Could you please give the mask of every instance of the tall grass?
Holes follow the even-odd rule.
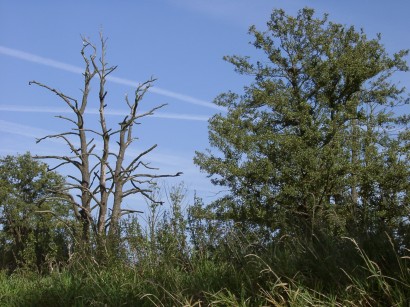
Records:
[[[161,212],[153,205],[145,227],[132,218],[124,226],[124,239],[121,251],[98,262],[90,255],[76,252],[69,263],[45,276],[29,270],[18,270],[13,273],[0,272],[0,306],[410,306],[410,252],[397,247],[392,239],[386,234],[383,239],[369,245],[366,241],[317,233],[308,240],[304,240],[289,236],[278,238],[269,243],[264,242],[258,230],[245,232],[237,224],[222,228],[217,224],[196,219],[183,211],[182,198],[174,195],[171,199],[171,210]]]
[[[158,266],[147,270],[136,265],[131,266],[124,263],[110,266],[98,266],[94,262],[82,260],[58,272],[43,277],[35,273],[19,272],[9,275],[0,273],[0,306],[7,306],[408,306],[410,302],[410,273],[408,264],[409,256],[396,254],[397,265],[400,269],[398,274],[390,275],[382,270],[376,262],[372,261],[354,239],[344,238],[345,242],[353,247],[361,260],[361,264],[351,271],[339,267],[340,273],[346,277],[347,282],[342,285],[333,284],[326,287],[313,283],[300,272],[291,276],[279,275],[274,265],[275,259],[268,259],[267,254],[263,255],[250,254],[244,257],[242,270],[227,261],[216,262],[209,258],[191,256],[188,269],[170,265]]]

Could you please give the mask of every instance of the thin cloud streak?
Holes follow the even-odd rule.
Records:
[[[59,134],[52,131],[34,127],[33,126],[25,125],[3,120],[0,119],[0,132],[17,135],[30,138],[37,139],[44,137],[47,135],[54,135]],[[148,156],[147,160],[154,163],[174,168],[179,167],[182,165],[189,169],[191,163],[187,163],[189,159],[171,154],[164,154],[153,152]],[[130,158],[134,158],[138,155],[144,150],[136,148],[129,148],[126,152],[126,156]],[[66,149],[66,142],[59,138],[48,138],[47,141],[49,142],[61,144],[63,150]],[[96,145],[96,150],[102,151],[103,145],[101,141],[94,140],[94,144]],[[114,151],[117,149],[115,141],[110,144]],[[73,145],[77,147],[79,146],[78,141],[72,141]]]
[[[10,48],[4,46],[0,46],[0,54],[6,55],[12,57],[22,60],[31,62],[55,68],[69,72],[78,74],[82,74],[85,70],[80,67],[39,56],[26,52]],[[156,94],[172,98],[192,104],[201,106],[213,109],[221,110],[225,110],[225,108],[215,105],[207,101],[203,100],[187,95],[163,89],[157,87],[153,87],[149,89],[149,91]],[[131,80],[117,77],[113,76],[107,76],[107,81],[119,84],[133,87],[137,87],[139,83]]]
[[[25,125],[18,124],[13,122],[2,120],[0,120],[0,132],[3,132],[11,134],[15,134],[23,136],[32,138],[36,138],[41,137],[45,135],[50,134],[50,131]]]
[[[36,107],[28,106],[0,105],[0,111],[8,112],[29,113],[54,113],[71,114],[73,110],[69,110],[65,108],[58,108]],[[208,121],[210,117],[198,115],[185,114],[173,113],[163,113],[157,112],[152,115],[149,115],[149,117],[157,118],[170,119],[180,120],[197,121]],[[129,114],[127,111],[119,111],[105,110],[105,114],[108,116],[125,116]],[[90,108],[84,112],[87,114],[99,115],[99,110],[95,108]],[[141,111],[141,115],[146,112]]]
[[[156,94],[172,98],[186,102],[192,104],[201,106],[218,110],[225,110],[225,108],[216,105],[200,99],[194,97],[171,91],[156,87],[150,87],[149,91]],[[139,83],[131,80],[117,77],[113,76],[107,76],[106,79],[111,82],[123,85],[127,85],[136,88],[139,84]],[[1,53],[1,48],[0,51]]]
[[[50,59],[42,57],[29,53],[14,49],[8,48],[0,45],[0,53],[9,56],[23,60],[51,67],[70,72],[79,74],[83,73],[83,69],[79,67],[64,63]]]

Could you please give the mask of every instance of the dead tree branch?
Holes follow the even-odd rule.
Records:
[[[119,221],[124,214],[142,212],[137,210],[122,208],[124,198],[134,194],[139,194],[152,202],[159,203],[150,196],[152,191],[147,187],[159,178],[181,176],[180,172],[172,175],[149,173],[158,170],[142,160],[158,146],[156,144],[138,154],[130,162],[126,160],[126,152],[138,138],[133,136],[134,125],[138,125],[138,120],[147,116],[153,115],[155,111],[165,106],[164,104],[152,108],[147,112],[139,113],[139,104],[155,81],[151,78],[137,86],[132,102],[125,96],[125,104],[128,108],[128,113],[118,124],[118,128],[107,127],[106,114],[108,92],[105,87],[108,75],[115,71],[118,66],[108,66],[106,59],[106,40],[100,34],[100,58],[97,57],[98,48],[86,38],[82,36],[83,44],[81,54],[85,67],[83,75],[84,81],[81,99],[76,99],[54,88],[34,80],[29,83],[46,89],[57,95],[71,110],[74,116],[72,118],[60,115],[55,116],[73,125],[70,131],[48,135],[37,140],[41,142],[47,139],[62,139],[73,156],[44,155],[35,157],[39,159],[53,159],[58,161],[57,165],[50,169],[54,170],[67,165],[73,165],[78,173],[68,175],[69,180],[63,191],[69,195],[76,217],[83,224],[83,239],[89,243],[91,230],[96,235],[98,243],[103,242],[106,235],[119,236]],[[84,115],[89,103],[90,85],[94,77],[98,82],[98,105],[99,127],[95,128],[87,120],[87,126]],[[137,173],[138,167],[145,168],[145,173]],[[73,191],[77,191],[79,199],[75,199],[72,195]],[[114,151],[110,145],[117,144]],[[90,135],[100,140],[96,142]]]

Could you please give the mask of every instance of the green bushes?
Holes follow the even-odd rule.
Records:
[[[385,226],[386,232],[369,232],[359,227],[347,227],[336,225],[337,231],[327,231],[329,227],[319,228],[307,236],[283,235],[260,226],[215,218],[196,196],[191,206],[188,202],[184,186],[180,185],[167,190],[165,196],[160,195],[161,189],[154,189],[153,199],[167,199],[163,206],[156,201],[148,205],[150,209],[144,219],[132,215],[121,222],[121,237],[116,249],[94,249],[89,246],[83,248],[77,243],[63,261],[42,270],[26,261],[15,264],[14,270],[3,268],[0,274],[0,306],[209,306],[262,306],[266,305],[283,306],[372,306],[379,305],[400,306],[409,304],[410,290],[409,252],[404,241],[407,227],[402,227],[399,233]],[[42,252],[40,259],[51,259],[57,250],[62,250],[68,242],[70,231],[57,218],[54,222],[66,237],[59,246],[58,240],[51,241]],[[19,256],[30,255],[37,243],[43,242],[30,237],[19,251]],[[2,229],[2,239],[12,248],[11,233],[7,227]],[[1,263],[6,263],[10,254],[3,253]],[[54,233],[51,225],[46,233]],[[32,221],[41,222],[41,215]],[[34,206],[28,206],[31,211]]]
[[[72,238],[69,225],[73,226],[72,212],[67,198],[62,196],[59,192],[65,183],[65,179],[54,171],[48,171],[48,166],[32,158],[29,153],[18,156],[7,156],[0,159],[0,269],[11,270],[22,269],[35,270],[41,272],[47,272],[51,267],[67,260],[69,255],[69,242]]]
[[[258,236],[258,231],[245,231],[238,225],[229,228],[222,223],[215,223],[192,215],[193,210],[184,211],[183,188],[172,189],[169,210],[152,207],[147,220],[156,222],[142,225],[134,218],[123,223],[124,236],[121,253],[100,263],[92,255],[76,254],[70,263],[48,275],[27,271],[17,271],[10,275],[4,272],[0,274],[0,305],[11,306],[206,306],[373,306],[381,305],[403,306],[409,303],[410,289],[409,253],[405,250],[400,250],[387,235],[377,245],[361,244],[351,238],[331,236],[323,233],[314,236],[307,242],[294,237],[274,238],[266,245]],[[370,255],[378,255],[379,262],[375,261]],[[209,238],[218,238],[213,243]],[[192,227],[201,224],[200,228]]]
[[[205,306],[209,305],[220,306],[260,306],[264,305],[283,306],[375,306],[379,305],[404,306],[409,303],[410,291],[410,281],[406,258],[397,259],[403,269],[403,275],[393,276],[381,271],[377,264],[369,259],[353,240],[345,239],[356,248],[364,264],[349,273],[340,268],[340,274],[344,274],[349,281],[343,285],[330,281],[328,287],[310,282],[304,277],[302,272],[293,276],[281,276],[259,256],[249,254],[244,260],[247,264],[241,271],[228,263],[219,263],[204,259],[192,261],[190,270],[184,271],[177,267],[159,266],[143,271],[137,266],[99,267],[92,264],[85,264],[81,270],[67,268],[62,272],[45,276],[18,273],[8,276],[2,272],[0,279],[0,304],[7,306],[126,306]]]

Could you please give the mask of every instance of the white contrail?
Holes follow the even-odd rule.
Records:
[[[25,106],[17,105],[19,106],[11,105],[0,105],[0,111],[10,112],[25,113],[50,113],[69,114],[73,113],[71,109],[60,107],[41,107]],[[168,119],[184,120],[193,121],[208,121],[210,117],[206,116],[197,115],[174,113],[166,113],[156,112],[149,117]],[[125,111],[105,110],[105,114],[108,116],[125,116],[129,114],[129,112]],[[93,114],[98,115],[100,111],[96,108],[90,108],[84,112],[87,114]],[[141,115],[145,113],[144,111],[141,111]]]
[[[37,138],[42,137],[46,135],[51,134],[50,131],[39,128],[38,128],[31,126],[23,125],[8,121],[2,120],[0,118],[0,132],[4,132],[6,133],[19,135],[31,138]]]
[[[32,126],[21,124],[16,123],[0,119],[0,132],[17,135],[33,139],[37,139],[49,135],[53,135],[58,134],[56,132],[39,128]],[[148,160],[153,163],[175,167],[174,166],[188,165],[192,164],[191,160],[177,155],[166,153],[168,154],[164,154],[156,152],[152,152],[149,156]],[[142,150],[137,149],[129,148],[125,155],[128,157],[132,158],[140,154]],[[57,143],[61,145],[66,145],[65,141],[61,139],[57,138],[49,138],[48,141],[53,143]],[[96,145],[96,150],[102,151],[103,146],[101,141],[96,140],[92,143]],[[73,146],[79,146],[79,143],[77,141],[73,141]],[[116,146],[116,142],[110,143],[114,148]],[[54,151],[58,148],[53,148]]]
[[[10,48],[4,46],[0,46],[0,54],[9,56],[23,60],[47,66],[55,68],[73,73],[81,74],[85,71],[83,68],[51,59],[39,56],[26,52]],[[187,95],[163,89],[157,87],[153,87],[149,89],[149,91],[156,94],[176,99],[192,104],[198,105],[209,108],[220,110],[225,110],[225,108],[218,106],[207,101],[203,100]],[[107,76],[107,80],[111,82],[134,87],[134,88],[139,85],[139,83],[131,80],[117,77],[113,76]]]
[[[84,70],[82,68],[64,63],[60,62],[50,59],[42,57],[29,53],[1,46],[0,45],[0,53],[6,55],[23,60],[51,67],[70,72],[75,73],[81,74]]]

